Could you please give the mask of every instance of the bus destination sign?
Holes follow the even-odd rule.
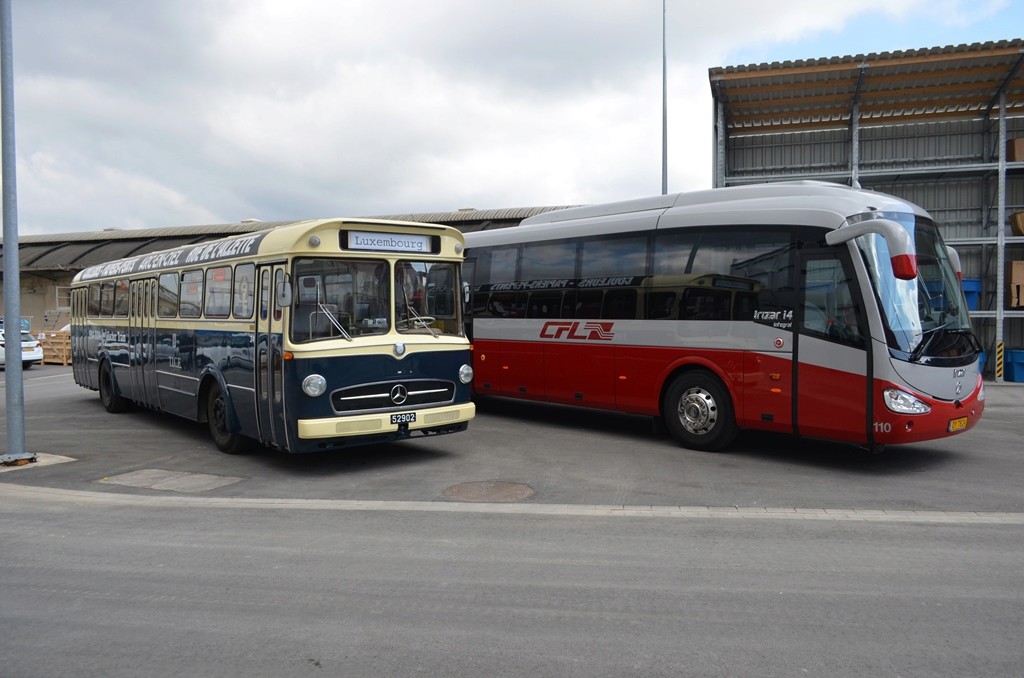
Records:
[[[427,235],[421,235],[390,233],[378,233],[359,231],[347,231],[348,240],[346,249],[355,250],[380,251],[419,253],[432,253],[431,237]]]

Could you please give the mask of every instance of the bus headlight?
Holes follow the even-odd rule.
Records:
[[[889,388],[884,391],[884,398],[886,406],[893,412],[901,414],[925,414],[931,411],[931,407],[929,405],[918,398],[910,394],[895,388]]]
[[[469,364],[465,364],[460,367],[458,374],[460,381],[464,384],[468,384],[472,381],[474,374],[473,368]]]
[[[313,374],[304,378],[302,385],[302,389],[304,393],[311,397],[318,397],[324,393],[327,385],[326,380],[323,376],[317,374]]]

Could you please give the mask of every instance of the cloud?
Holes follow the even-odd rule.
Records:
[[[228,222],[250,217],[268,220],[338,215],[366,215],[598,202],[657,194],[661,184],[661,3],[657,0],[392,0],[386,4],[375,0],[164,0],[160,2],[39,0],[14,6],[20,224],[23,233]],[[712,120],[707,68],[823,35],[839,36],[848,23],[871,16],[881,26],[931,11],[923,0],[865,0],[859,4],[798,1],[772,4],[743,0],[699,4],[668,0],[669,154],[671,192],[711,186]],[[950,17],[968,5],[946,2],[945,14]],[[855,36],[826,49],[860,44]]]

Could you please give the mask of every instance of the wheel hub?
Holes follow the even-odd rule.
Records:
[[[717,420],[717,407],[713,397],[705,390],[694,388],[684,393],[679,402],[679,419],[683,426],[691,433],[697,435],[707,434],[714,426]]]

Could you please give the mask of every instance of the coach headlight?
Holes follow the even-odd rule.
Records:
[[[892,411],[901,414],[925,414],[930,412],[931,408],[928,404],[916,397],[910,394],[895,388],[889,388],[884,391],[884,398],[886,406]]]
[[[327,384],[325,378],[322,376],[315,373],[304,378],[302,385],[302,389],[304,393],[311,397],[317,397],[321,395],[325,392]]]
[[[473,368],[469,364],[465,364],[460,367],[458,375],[460,380],[463,384],[468,384],[472,381],[474,374]]]

